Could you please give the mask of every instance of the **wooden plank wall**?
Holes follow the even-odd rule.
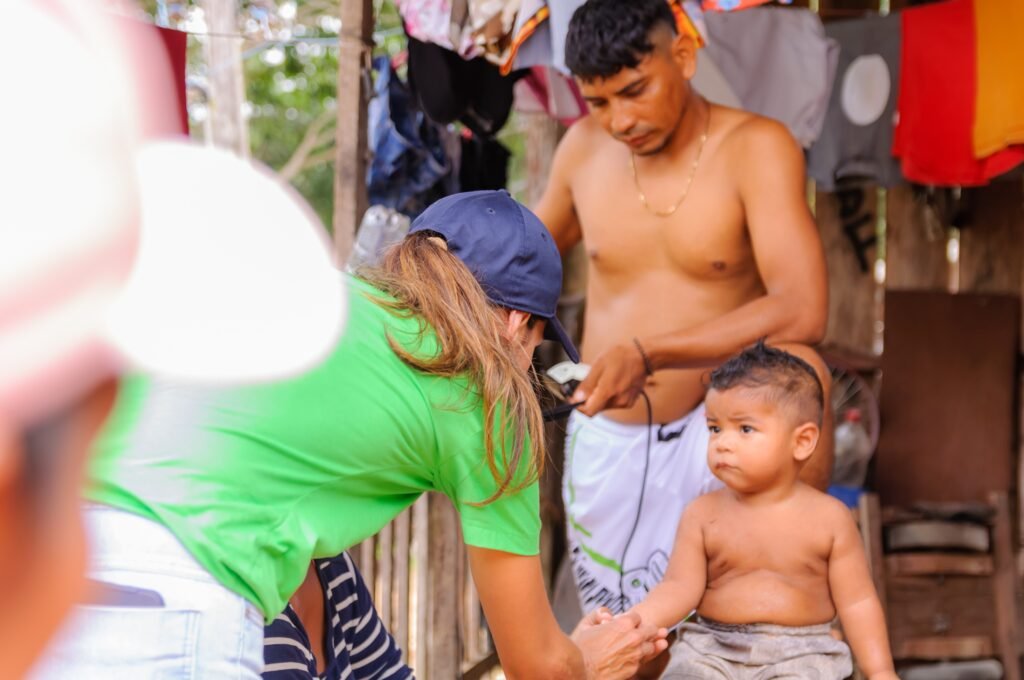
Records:
[[[962,199],[968,203],[969,218],[959,233],[959,262],[951,263],[946,256],[951,234],[924,192],[905,185],[885,191],[884,284],[878,284],[860,265],[849,231],[855,230],[858,236],[867,236],[866,228],[857,224],[863,214],[876,211],[877,201],[867,197],[858,205],[854,198],[818,193],[815,198],[816,213],[829,266],[830,314],[827,342],[862,352],[881,349],[867,329],[871,325],[880,331],[884,310],[880,303],[885,290],[947,290],[963,292],[1008,293],[1024,296],[1024,181],[1018,178],[1000,180],[986,187],[964,190]],[[839,20],[879,9],[885,0],[821,0],[816,4],[824,20]],[[1024,407],[1019,418],[1017,489],[1024,487]],[[1021,504],[1012,499],[1017,507],[1017,543],[1024,546],[1024,515]],[[889,7],[893,12],[914,3],[910,0],[891,0]],[[879,256],[878,244],[864,250],[871,260]],[[938,192],[931,200],[941,206],[942,192]],[[797,0],[796,4],[809,7],[814,0]],[[1024,551],[1019,562],[1024,575]],[[1020,381],[1020,395],[1024,395],[1024,380]]]
[[[877,192],[873,185],[859,185],[837,194],[818,192],[815,199],[815,212],[827,260],[829,277],[829,321],[825,343],[865,354],[874,353],[876,328],[879,319],[876,310],[876,286],[874,273],[877,245],[868,245],[875,235]]]
[[[958,232],[959,261],[954,263],[946,259],[952,233],[939,218],[922,190],[901,185],[886,192],[885,280],[881,290],[947,290],[952,292],[1009,293],[1024,297],[1024,182],[1018,178],[998,181],[986,187],[964,190],[962,200],[967,202],[969,218]],[[818,193],[816,218],[820,227],[829,267],[830,317],[826,342],[861,352],[872,352],[872,327],[882,327],[884,308],[874,303],[875,281],[859,267],[853,244],[843,231],[850,217],[843,218],[839,197]],[[1022,403],[1018,424],[1017,489],[1024,487],[1024,407]],[[1024,545],[1024,514],[1017,503],[1017,545]],[[875,205],[865,199],[861,211],[871,211]],[[1024,395],[1024,380],[1019,380],[1020,395]],[[877,246],[869,255],[877,256]]]
[[[375,605],[384,623],[403,652],[403,659],[411,665],[420,680],[446,680],[459,677],[469,668],[487,666],[486,660],[493,656],[493,646],[487,634],[478,598],[470,576],[457,514],[448,499],[439,494],[426,494],[375,536],[352,548],[350,552],[373,595]]]

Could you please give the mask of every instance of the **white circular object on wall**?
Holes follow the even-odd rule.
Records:
[[[842,110],[849,120],[858,125],[867,126],[877,121],[885,111],[892,89],[890,74],[885,61],[879,54],[861,55],[853,60],[843,76],[841,99]]]

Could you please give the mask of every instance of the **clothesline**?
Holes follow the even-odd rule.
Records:
[[[342,32],[335,37],[331,36],[295,36],[288,38],[268,38],[259,34],[225,33],[189,30],[180,28],[159,26],[160,27],[198,37],[209,37],[248,40],[263,40],[266,44],[284,45],[301,44],[334,44],[348,40],[364,43],[362,38]],[[373,43],[377,44],[389,37],[403,34],[404,30],[400,27],[374,32],[373,37]],[[373,45],[364,45],[372,48]]]
[[[886,15],[888,12],[876,9],[833,8],[818,9],[817,14],[825,19],[834,17],[837,18],[857,18],[874,15]]]

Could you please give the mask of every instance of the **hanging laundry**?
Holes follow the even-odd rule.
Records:
[[[697,53],[697,69],[690,83],[704,98],[713,103],[732,108],[742,108],[742,104],[735,92],[711,57],[706,49]],[[685,0],[681,4],[676,0],[670,0],[670,4],[676,17],[677,30],[686,31],[696,39],[700,48],[706,46],[707,36],[707,29],[703,11],[698,0]]]
[[[517,82],[515,88],[515,107],[517,111],[528,113],[545,113],[554,118],[564,125],[569,126],[589,112],[574,80],[549,67],[536,66],[530,69],[529,73]]]
[[[808,173],[823,191],[833,191],[838,180],[855,177],[868,177],[881,186],[890,187],[902,181],[899,163],[892,155],[892,141],[899,75],[901,22],[899,13],[856,20],[832,22],[825,25],[826,35],[839,43],[838,67],[822,132],[808,153]]]
[[[816,140],[823,126],[838,58],[838,45],[826,36],[820,18],[809,10],[761,7],[733,13],[707,12],[704,16],[708,33],[706,53],[718,67],[746,110],[775,119],[785,124],[802,146],[807,147]]]
[[[143,134],[147,137],[164,137],[190,134],[186,101],[186,33],[161,27],[126,17],[116,17],[114,20],[126,45],[134,57],[129,66],[139,87],[162,92],[159,96],[143,98],[142,105],[145,109],[140,117],[144,127]],[[168,102],[173,102],[173,108],[157,110],[153,106],[165,107]]]
[[[493,190],[506,188],[508,179],[508,165],[511,155],[507,148],[495,139],[484,139],[471,135],[462,136],[461,165],[459,172],[460,191]]]
[[[702,11],[698,5],[690,0],[667,0],[675,20],[677,33],[684,35],[688,35],[696,40],[698,47],[705,47],[706,33],[703,29]]]
[[[690,83],[704,98],[711,102],[724,106],[734,108],[742,108],[742,104],[739,98],[708,52],[705,50],[697,54],[697,69]]]
[[[469,26],[474,41],[486,59],[497,65],[503,64],[507,57],[511,45],[513,28],[519,10],[520,0],[469,0]]]
[[[402,18],[404,27],[407,35],[423,42],[437,45],[456,52],[461,56],[468,59],[479,57],[483,50],[476,44],[469,26],[469,11],[468,0],[395,0],[396,8]]]
[[[442,130],[419,110],[409,90],[393,71],[387,57],[379,57],[373,61],[377,76],[374,96],[368,104],[368,137],[373,156],[367,172],[368,193],[371,204],[385,206],[412,216],[423,210],[429,202],[424,196],[451,172],[451,164],[445,149]]]
[[[702,6],[705,11],[724,12],[743,10],[765,4],[772,0],[703,0]],[[779,0],[781,4],[791,4],[793,0]]]
[[[512,34],[512,41],[509,52],[502,66],[502,71],[507,73],[514,69],[527,68],[533,66],[552,66],[569,76],[564,57],[565,40],[571,19],[576,9],[583,4],[585,0],[523,0]]]
[[[482,58],[467,60],[437,44],[423,42],[410,36],[408,40],[408,70],[409,84],[421,108],[436,123],[445,124],[460,121],[480,137],[490,137],[497,133],[508,119],[513,101],[514,76],[502,76],[496,66]]]
[[[900,157],[903,174],[908,179],[918,183],[951,186],[977,186],[1024,161],[1024,147],[1014,146],[981,159],[975,158],[972,140],[976,97],[976,44],[973,7],[970,0],[948,0],[944,2],[906,9],[902,13],[902,48],[897,123],[894,133],[893,154]]]
[[[552,41],[552,23],[549,19],[551,11],[546,0],[523,0],[513,29],[510,49],[505,61],[501,66],[501,72],[506,75],[514,69],[530,68],[534,66],[555,66],[555,62]],[[564,59],[562,69],[564,73]],[[582,4],[582,0],[578,4]]]
[[[177,111],[178,127],[177,132],[185,135],[189,135],[186,83],[186,60],[187,36],[184,32],[158,27],[158,32],[169,60],[173,81],[173,86],[177,96]]]
[[[571,75],[565,64],[565,41],[571,19],[576,10],[586,0],[522,0],[511,36],[511,44],[502,66],[502,73],[509,73],[514,69],[528,68],[534,66],[551,66],[567,75]],[[701,46],[704,39],[685,11],[680,0],[666,0],[673,10],[678,32],[693,36]]]
[[[1014,144],[1024,144],[1024,77],[1020,74],[1024,62],[1024,43],[1021,32],[1024,27],[1024,2],[996,2],[992,0],[978,0],[973,3],[974,9],[977,55],[977,93],[973,134],[973,150],[976,158],[983,158]]]
[[[681,23],[680,11],[682,14],[682,19],[686,19],[682,25],[684,26],[688,24],[692,29],[694,36],[698,41],[699,46],[705,46],[707,38],[707,28],[704,19],[704,11],[699,0],[683,0],[681,4],[679,0],[669,0],[670,5],[676,18],[677,26],[677,30],[681,30]]]

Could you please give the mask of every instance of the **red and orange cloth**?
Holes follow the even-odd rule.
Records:
[[[1024,162],[1024,89],[1018,71],[1024,60],[1024,44],[1014,32],[1020,25],[1005,14],[1024,15],[1024,8],[1014,3],[996,3],[991,0],[950,0],[902,11],[902,61],[897,121],[892,153],[900,159],[905,178],[922,184],[974,186],[982,184]]]
[[[1024,26],[1024,2],[999,2],[995,0],[974,0],[974,23],[976,36],[977,86],[973,132],[973,151],[980,158],[996,153],[1010,145],[1024,144],[1024,79],[1020,70],[1024,65],[1024,42],[1021,38],[1021,31]]]

